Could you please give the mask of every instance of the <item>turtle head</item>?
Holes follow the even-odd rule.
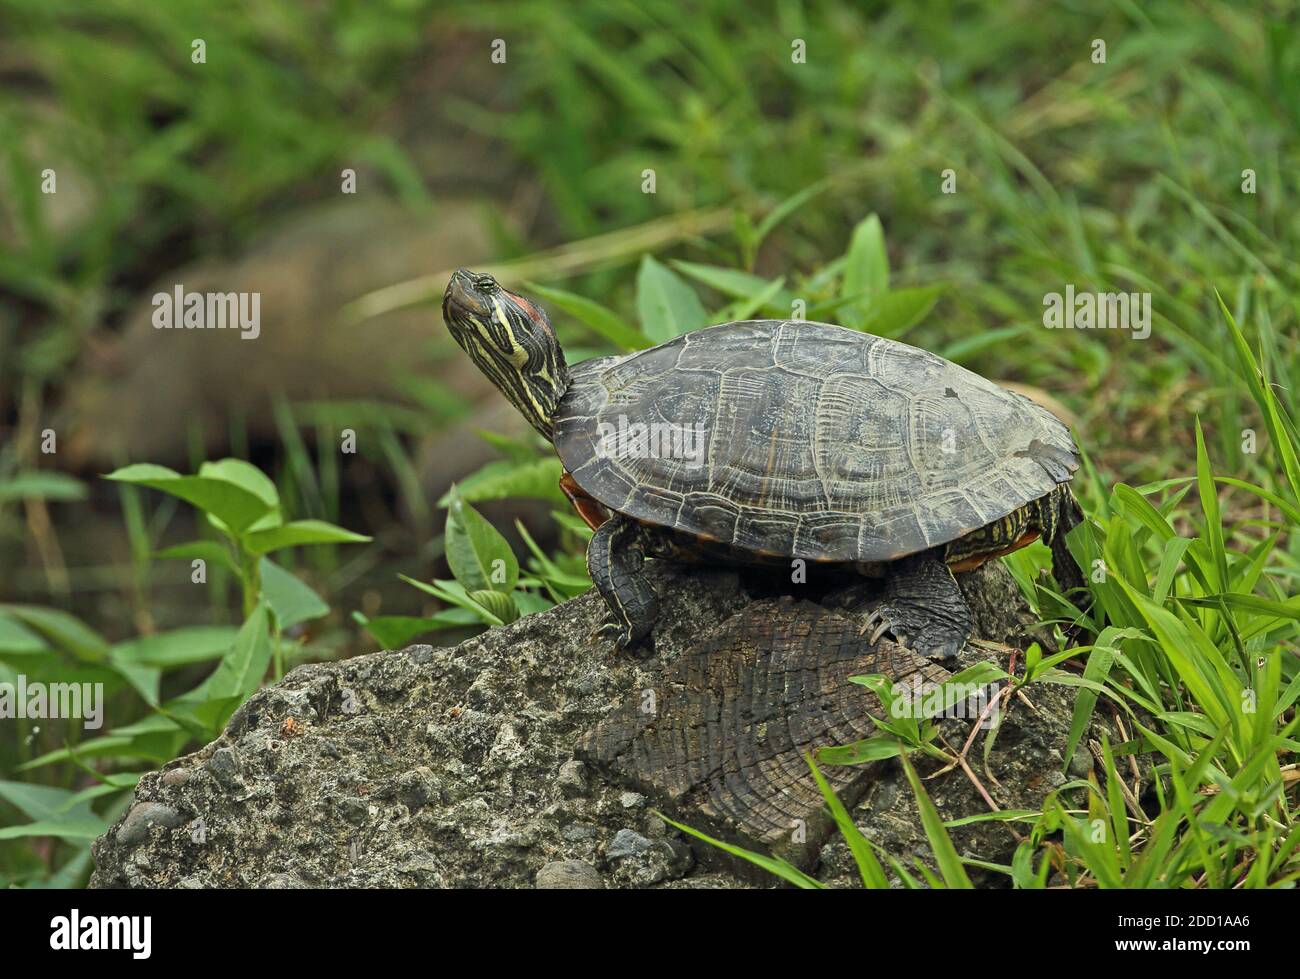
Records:
[[[443,297],[443,316],[450,333],[481,370],[519,410],[537,431],[550,441],[553,436],[552,416],[568,385],[569,375],[563,353],[545,311],[530,301],[501,287],[491,275],[461,269],[453,274]]]

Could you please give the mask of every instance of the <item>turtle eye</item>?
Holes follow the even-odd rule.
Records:
[[[484,274],[478,276],[475,280],[474,284],[476,289],[485,293],[493,293],[497,288],[497,284],[493,277],[489,275]]]

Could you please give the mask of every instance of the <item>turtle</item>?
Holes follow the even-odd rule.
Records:
[[[1040,539],[1050,547],[1054,577],[1080,608],[1087,609],[1086,585],[1064,538],[1084,517],[1069,485],[1080,458],[1068,426],[1033,401],[926,350],[842,326],[801,320],[747,320],[704,327],[639,351],[567,364],[549,317],[539,305],[502,287],[493,276],[459,268],[448,282],[442,305],[444,321],[456,342],[556,451],[564,467],[560,487],[593,533],[587,552],[587,568],[612,617],[599,631],[627,649],[649,636],[657,618],[658,598],[645,573],[646,558],[713,564],[829,566],[884,580],[883,599],[865,619],[873,644],[883,633],[918,653],[939,661],[954,657],[970,636],[974,621],[954,575]]]

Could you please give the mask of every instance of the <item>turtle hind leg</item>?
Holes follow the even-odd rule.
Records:
[[[1044,536],[1051,550],[1053,576],[1072,603],[1082,612],[1087,613],[1091,606],[1091,594],[1080,567],[1069,550],[1065,539],[1069,531],[1083,521],[1084,517],[1080,506],[1068,487],[1062,487],[1059,492],[1057,516]]]
[[[626,648],[642,640],[651,630],[657,617],[658,598],[644,575],[644,560],[648,543],[646,527],[616,513],[595,531],[587,550],[587,563],[590,576],[613,616],[614,621],[600,629],[599,633],[613,632],[618,648]]]
[[[873,630],[870,641],[874,644],[886,630],[900,643],[920,654],[935,659],[950,659],[961,650],[973,630],[973,618],[953,574],[941,558],[932,552],[899,561],[887,579],[883,601],[870,613],[862,631]]]

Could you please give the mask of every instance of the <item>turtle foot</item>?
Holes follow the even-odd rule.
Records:
[[[621,652],[626,652],[630,651],[639,654],[643,652],[642,647],[650,648],[652,643],[647,633],[639,636],[635,635],[630,625],[623,625],[616,622],[607,622],[594,628],[589,635],[589,641],[599,641],[612,640],[617,650]]]
[[[972,618],[954,578],[943,561],[922,557],[902,563],[897,574],[887,582],[885,598],[868,615],[861,633],[871,631],[870,642],[874,645],[887,631],[900,644],[923,656],[938,660],[951,660],[962,649],[971,632]]]
[[[932,660],[943,661],[952,660],[965,645],[966,636],[935,622],[921,622],[908,615],[907,611],[895,608],[888,603],[882,603],[870,612],[859,634],[865,634],[870,630],[869,642],[874,646],[883,635],[889,634],[896,643]],[[909,632],[909,618],[913,622]]]
[[[588,547],[587,564],[593,583],[602,596],[613,620],[595,631],[601,635],[612,635],[618,648],[622,650],[636,645],[649,634],[657,618],[658,598],[644,575],[644,555],[648,543],[645,528],[621,515],[616,515],[597,529]]]
[[[588,638],[592,641],[614,640],[616,647],[624,648],[632,643],[631,629],[614,622],[607,622],[593,628]]]

